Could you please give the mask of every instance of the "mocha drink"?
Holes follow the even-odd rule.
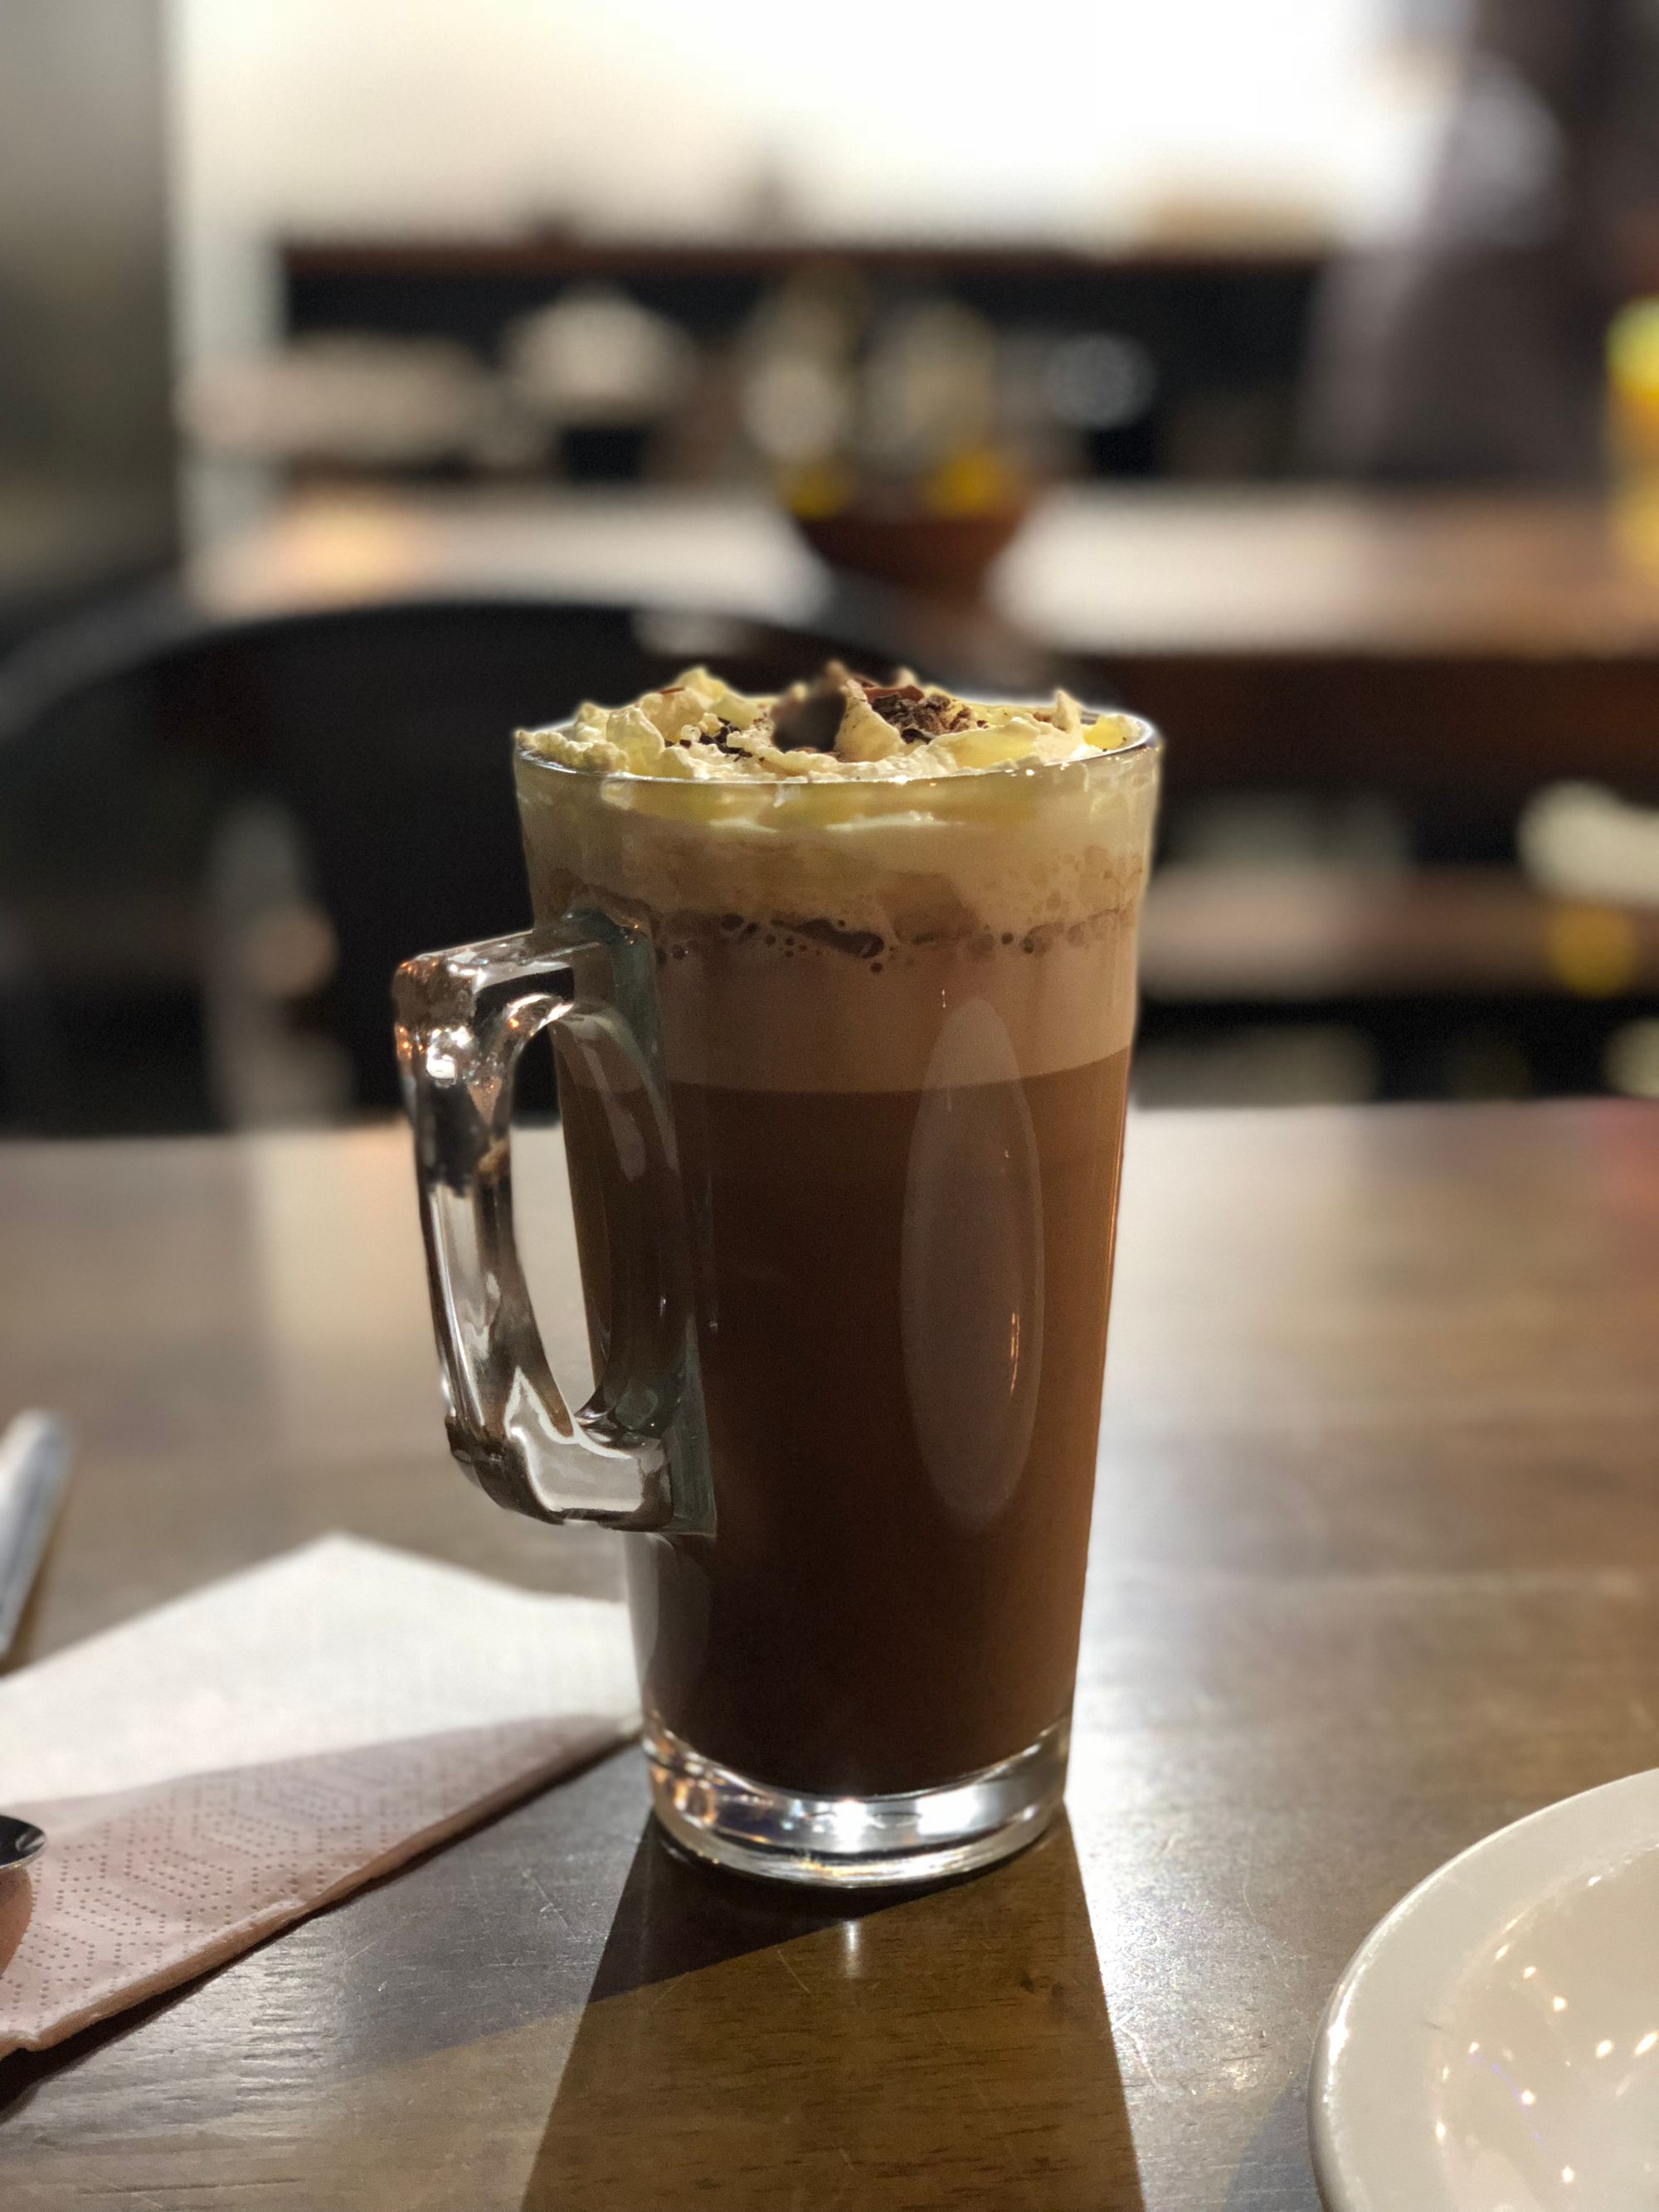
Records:
[[[1133,992],[1133,938],[1154,799],[1156,759],[1142,725],[1075,709],[979,706],[912,684],[883,688],[839,672],[777,702],[745,701],[701,672],[625,710],[585,709],[570,729],[522,738],[517,769],[536,912],[544,919],[594,913],[650,941],[714,1505],[712,1532],[631,1537],[628,1568],[658,1802],[716,1767],[768,1790],[849,1800],[929,1791],[1048,1747],[1063,1765],[1092,1487]],[[561,1095],[597,1366],[648,1363],[661,1328],[659,1276],[636,1265],[642,1186],[607,1119],[605,1067],[595,1054],[561,1051]]]

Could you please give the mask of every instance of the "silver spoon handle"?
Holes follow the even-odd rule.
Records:
[[[70,1473],[70,1440],[69,1427],[58,1416],[41,1410],[19,1414],[0,1439],[0,1658],[3,1658],[13,1641],[43,1556]]]

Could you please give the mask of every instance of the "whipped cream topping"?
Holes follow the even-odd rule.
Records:
[[[772,699],[750,699],[701,670],[625,708],[586,708],[569,726],[520,738],[515,769],[535,912],[544,921],[596,911],[651,939],[666,1065],[673,1080],[752,1090],[885,1091],[924,1086],[942,1022],[957,1012],[984,1028],[990,1012],[1022,1073],[1038,1076],[1121,1051],[1133,1028],[1134,919],[1147,865],[1157,786],[1157,744],[1147,725],[1124,715],[1091,719],[1064,697],[1046,707],[986,706],[921,684],[873,684],[835,666]]]
[[[584,702],[568,726],[517,732],[525,751],[568,767],[604,774],[729,783],[854,781],[894,782],[1000,768],[1025,768],[1079,760],[1129,744],[1144,734],[1144,726],[1127,715],[1088,714],[1063,690],[1047,705],[973,701],[921,682],[908,670],[884,684],[830,661],[817,678],[775,696],[745,696],[702,666],[685,671],[672,684],[617,708]]]

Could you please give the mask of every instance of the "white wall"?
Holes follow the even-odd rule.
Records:
[[[269,243],[281,231],[474,231],[561,216],[608,231],[707,234],[769,212],[809,229],[866,234],[952,229],[1088,238],[1133,228],[1148,204],[1171,194],[1304,200],[1344,223],[1372,222],[1400,196],[1420,157],[1425,103],[1399,95],[1376,61],[1385,0],[174,0],[182,334],[186,358],[240,350],[265,337],[275,319]]]

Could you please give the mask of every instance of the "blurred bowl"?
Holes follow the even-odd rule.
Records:
[[[833,568],[899,586],[957,596],[978,596],[990,567],[1010,545],[1027,519],[1032,502],[1024,495],[987,508],[952,514],[926,510],[878,510],[851,506],[823,514],[792,514],[795,526],[811,549]]]

